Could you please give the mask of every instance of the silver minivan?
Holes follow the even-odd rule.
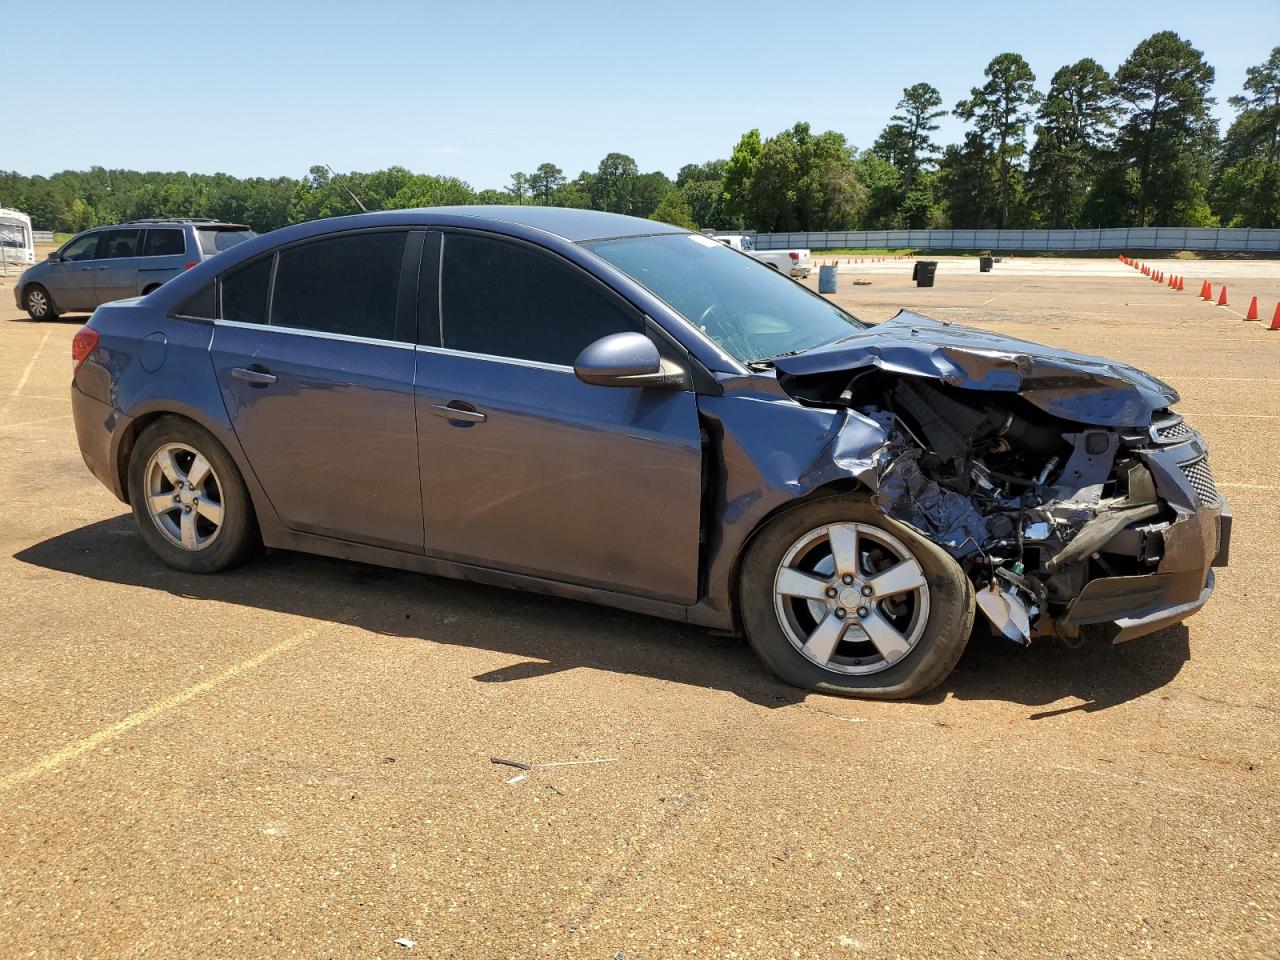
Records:
[[[112,226],[96,227],[73,237],[41,262],[25,271],[14,290],[17,305],[36,320],[45,320],[63,313],[91,311],[102,303],[148,294],[171,278],[216,254],[257,235],[249,227],[208,219],[145,219]]]

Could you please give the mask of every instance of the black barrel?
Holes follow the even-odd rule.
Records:
[[[930,287],[934,286],[934,281],[937,268],[938,265],[936,261],[917,261],[913,273],[913,278],[915,279],[917,287]]]
[[[993,265],[993,257],[989,256],[980,256],[980,272],[986,273],[987,272],[991,272]]]

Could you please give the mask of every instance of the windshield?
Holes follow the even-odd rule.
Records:
[[[729,249],[716,240],[695,234],[669,234],[591,242],[584,245],[658,296],[738,360],[748,364],[783,355],[797,353],[851,334],[865,325],[826,300],[767,265]]]

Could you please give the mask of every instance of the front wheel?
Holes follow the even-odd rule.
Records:
[[[55,318],[56,312],[52,300],[46,290],[38,284],[33,284],[24,292],[24,300],[25,308],[32,320],[41,321]]]
[[[191,421],[176,417],[165,417],[143,429],[133,448],[128,467],[128,492],[141,536],[163,562],[184,572],[209,573],[227,569],[248,557],[256,542],[256,522],[247,489],[235,463],[212,435]]]
[[[881,699],[902,699],[926,692],[948,677],[963,652],[974,623],[973,587],[957,563],[945,551],[907,527],[888,518],[863,498],[844,495],[811,502],[780,514],[753,540],[743,564],[740,585],[742,619],[750,642],[761,659],[780,678],[799,687],[850,696]]]

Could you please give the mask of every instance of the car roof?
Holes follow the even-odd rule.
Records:
[[[558,236],[570,242],[574,242],[668,233],[689,233],[686,229],[657,221],[624,215],[591,210],[531,205],[469,205],[419,208],[410,212],[421,215],[428,221],[439,218],[454,225],[461,219],[476,220],[478,225],[487,222],[500,222],[524,226]]]

